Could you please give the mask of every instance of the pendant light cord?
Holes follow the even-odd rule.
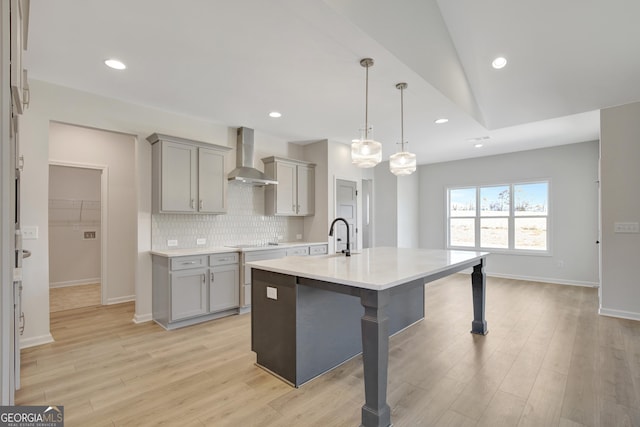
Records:
[[[364,129],[365,140],[368,140],[368,88],[368,74],[369,64],[367,64],[365,68],[366,68],[366,79],[365,100],[365,131]]]
[[[401,94],[401,151],[404,152],[404,140],[403,123],[403,119],[404,115],[403,110],[403,93],[404,87],[402,87],[400,88]]]

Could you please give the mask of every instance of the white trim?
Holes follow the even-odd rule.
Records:
[[[640,321],[640,313],[624,311],[622,310],[608,309],[601,306],[598,311],[600,315],[618,318],[633,320]]]
[[[57,282],[51,282],[49,288],[59,288],[77,286],[95,284],[100,284],[100,276],[95,278],[91,278],[74,280],[69,281]]]
[[[46,344],[51,343],[55,341],[52,335],[49,333],[44,335],[33,337],[22,339],[20,339],[20,348],[23,349],[27,348]]]
[[[486,272],[486,276],[491,277],[502,278],[526,281],[530,281],[555,284],[575,286],[588,287],[596,288],[599,287],[599,284],[595,282],[570,280],[554,278],[537,277],[505,274],[497,273]]]
[[[112,305],[117,304],[134,301],[136,300],[136,296],[134,295],[130,295],[128,296],[124,296],[112,298],[107,299],[107,304],[105,305]]]
[[[140,315],[136,314],[135,314],[133,320],[132,318],[133,323],[138,324],[149,322],[153,320],[152,317],[152,313],[148,313]]]

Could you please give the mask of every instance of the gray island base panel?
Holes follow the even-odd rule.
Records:
[[[318,258],[308,263],[301,259],[290,258],[282,260],[253,263],[253,284],[252,349],[257,355],[257,364],[297,386],[335,367],[362,352],[364,372],[365,403],[362,409],[362,426],[391,426],[390,408],[386,401],[389,351],[389,336],[424,318],[424,284],[472,267],[473,318],[471,333],[484,335],[488,332],[485,317],[485,279],[484,268],[487,253],[387,248],[366,249],[357,261],[338,259],[333,255]],[[376,262],[382,259],[390,262]]]

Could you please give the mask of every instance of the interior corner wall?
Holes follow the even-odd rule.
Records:
[[[374,167],[373,173],[374,193],[374,241],[372,246],[376,247],[389,246],[394,247],[398,246],[398,178],[389,171],[389,162],[383,162]]]
[[[442,249],[446,247],[446,188],[452,186],[468,186],[504,184],[535,180],[550,179],[550,252],[549,256],[537,255],[490,254],[487,261],[487,273],[497,276],[536,281],[589,286],[599,286],[598,263],[598,249],[595,242],[598,238],[598,141],[587,142],[513,153],[419,166],[420,210],[420,247]]]
[[[308,241],[327,241],[330,213],[329,214],[330,204],[326,202],[329,200],[329,190],[330,186],[328,174],[328,142],[326,139],[302,146],[302,158],[306,161],[315,163],[315,214],[304,218],[304,238]]]
[[[640,222],[640,197],[638,191],[640,180],[640,169],[637,164],[640,157],[640,102],[601,110],[601,229],[602,279],[600,313],[605,315],[640,320],[640,283],[637,272],[640,249],[640,233],[616,233],[614,227],[616,222]]]
[[[419,175],[414,173],[406,176],[398,176],[396,180],[397,182],[397,246],[403,248],[419,248],[419,235],[418,231],[420,226],[419,217]],[[389,175],[392,175],[389,171]]]

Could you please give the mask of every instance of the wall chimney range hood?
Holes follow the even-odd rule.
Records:
[[[239,127],[237,133],[236,168],[229,173],[228,178],[229,181],[235,181],[258,186],[262,186],[272,184],[277,184],[277,181],[269,178],[262,172],[255,168],[253,164],[254,146],[254,130],[246,127]]]

